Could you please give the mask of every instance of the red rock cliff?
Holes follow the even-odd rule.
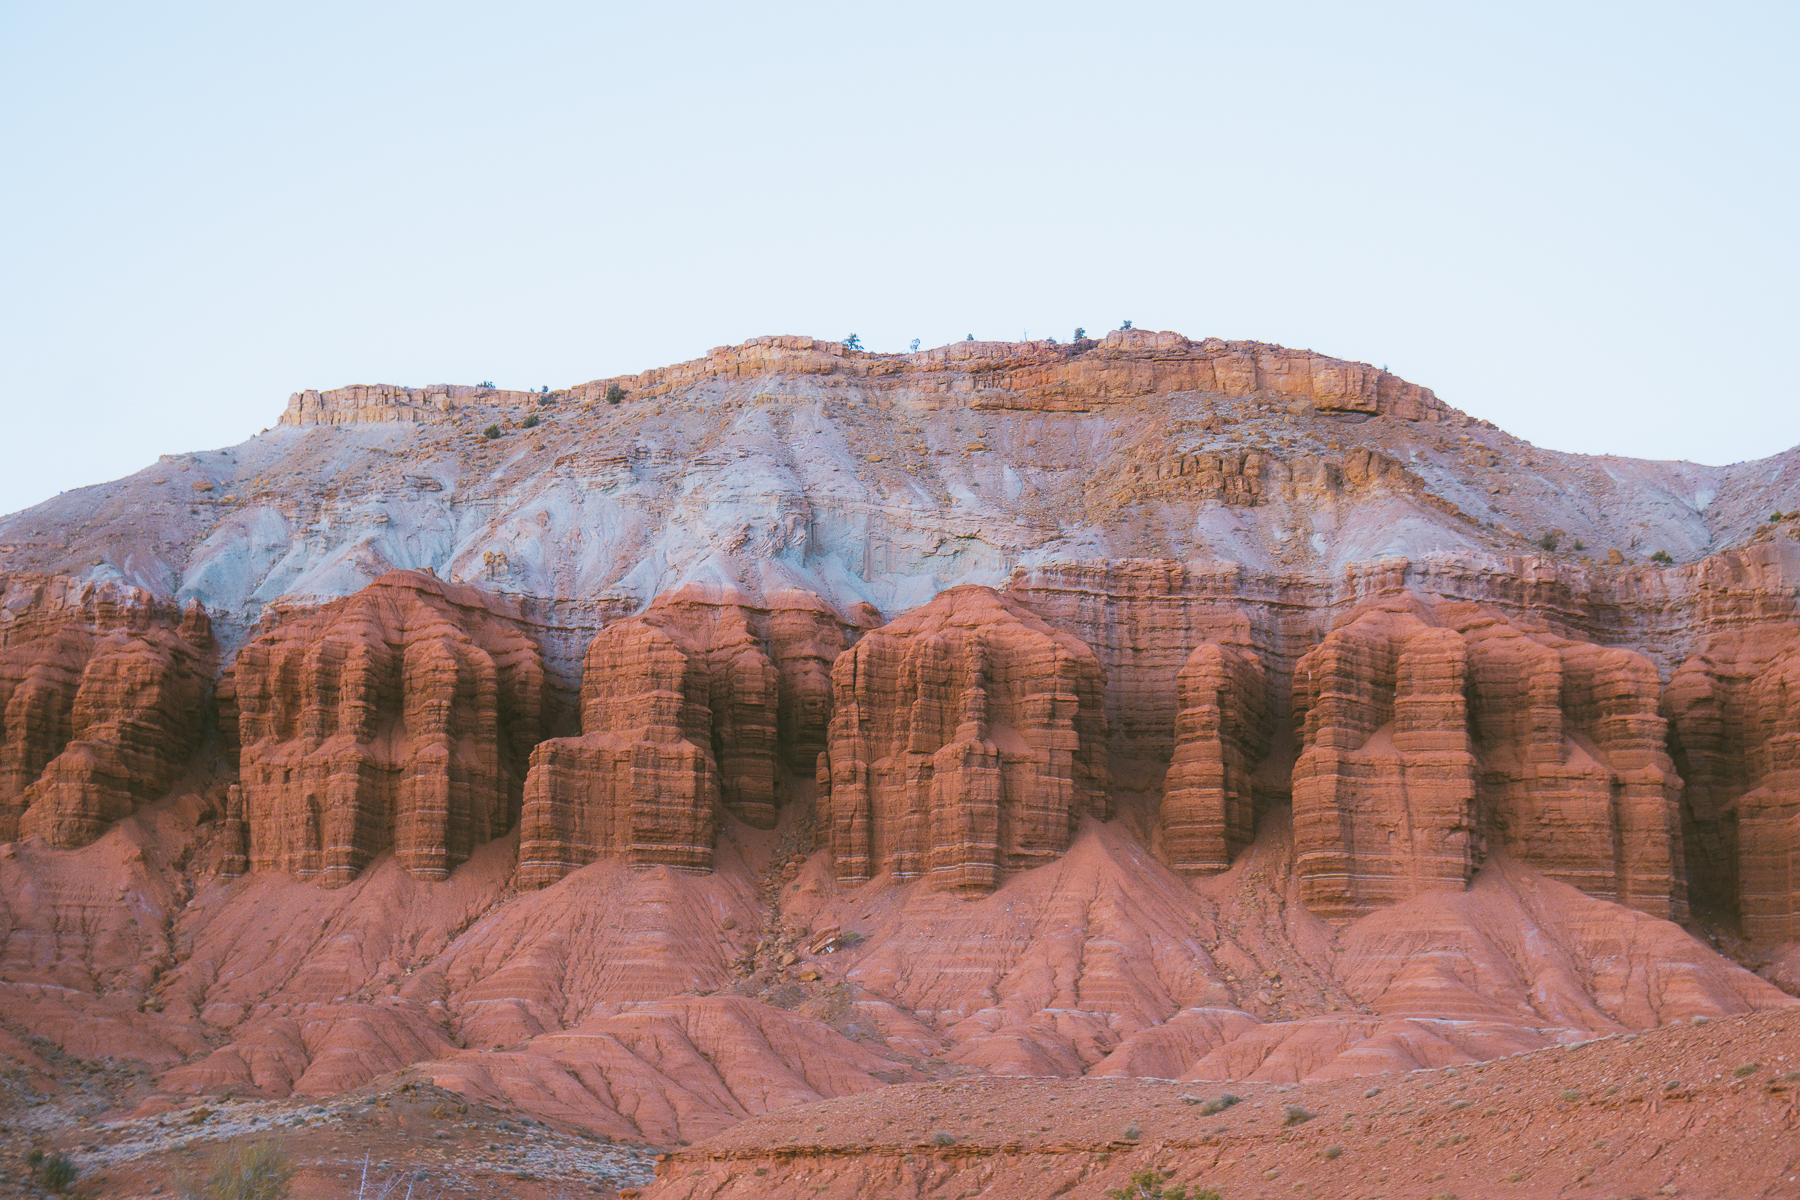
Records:
[[[1063,853],[1081,815],[1107,816],[1103,676],[1091,650],[990,589],[965,585],[949,590],[902,618],[867,635],[833,666],[835,697],[829,749],[820,766],[822,816],[839,880],[853,883],[884,873],[901,880],[926,875],[939,887],[973,894],[993,889],[1008,872],[1039,865]]]
[[[1304,742],[1293,775],[1296,866],[1308,906],[1325,916],[1348,918],[1423,892],[1464,888],[1489,844],[1585,891],[1667,918],[1683,915],[1686,905],[1678,821],[1679,779],[1664,748],[1665,724],[1657,714],[1658,679],[1643,656],[1520,629],[1475,604],[1432,604],[1407,594],[1365,605],[1299,662],[1294,681],[1295,718]]]
[[[543,886],[606,853],[627,853],[638,866],[666,865],[689,870],[710,870],[719,804],[753,827],[772,828],[778,816],[778,768],[808,769],[823,744],[831,706],[827,665],[846,644],[845,625],[813,596],[788,594],[762,609],[688,590],[660,598],[645,614],[609,624],[592,642],[585,658],[581,736],[547,741],[534,752],[525,792],[519,878],[525,886]]]
[[[405,571],[384,576],[354,595],[319,608],[287,613],[243,648],[223,690],[239,742],[242,800],[250,863],[259,870],[280,869],[336,887],[350,881],[376,855],[391,848],[403,867],[421,879],[442,879],[478,845],[505,833],[516,814],[526,754],[542,735],[543,668],[537,647],[476,589],[445,584],[426,574]]]
[[[204,702],[217,656],[206,611],[195,603],[184,615],[132,588],[41,577],[13,577],[0,585],[0,842],[34,834],[61,848],[84,846],[142,803],[161,796],[183,770],[204,729]]]

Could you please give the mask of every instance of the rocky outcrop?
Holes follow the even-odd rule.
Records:
[[[1785,624],[1727,632],[1713,637],[1674,674],[1662,707],[1671,724],[1671,744],[1686,782],[1684,816],[1695,904],[1716,913],[1736,913],[1744,936],[1763,943],[1800,939],[1800,625]]]
[[[465,404],[494,405],[517,409],[535,408],[545,397],[539,393],[459,385],[436,385],[416,389],[389,385],[354,385],[325,391],[312,389],[292,394],[279,424],[297,426],[392,422],[420,422],[440,419]]]
[[[162,796],[186,766],[204,731],[206,697],[217,654],[205,608],[195,603],[183,613],[134,588],[53,577],[17,576],[0,581],[0,842],[34,834],[64,849],[85,845],[144,802]]]
[[[833,666],[835,698],[828,753],[820,763],[821,813],[837,877],[842,882],[927,876],[939,888],[977,895],[995,888],[1007,873],[1043,864],[1064,852],[1082,815],[1108,816],[1102,669],[1089,648],[986,587],[952,588],[902,618],[867,635]]]
[[[637,866],[663,865],[693,871],[710,870],[719,806],[750,826],[772,829],[778,816],[780,773],[809,771],[825,741],[831,699],[828,664],[847,645],[847,625],[810,594],[786,593],[764,608],[690,589],[659,599],[646,614],[611,623],[595,637],[586,655],[582,693],[582,735],[545,742],[533,755],[524,797],[519,879],[524,886],[543,886],[606,853],[626,853]]]
[[[1255,341],[1191,340],[1175,332],[1125,329],[1077,342],[959,342],[910,354],[875,354],[804,336],[760,336],[740,345],[716,347],[704,357],[633,375],[599,379],[554,393],[551,399],[602,400],[617,387],[640,403],[717,380],[729,381],[775,374],[837,377],[869,387],[920,397],[965,396],[978,408],[1068,411],[1155,393],[1194,391],[1232,397],[1271,395],[1319,412],[1392,416],[1413,421],[1446,421],[1458,417],[1432,391],[1371,366]],[[414,388],[359,384],[329,391],[294,392],[281,419],[287,425],[434,420],[466,403],[528,409],[543,401],[543,394],[449,385]]]
[[[316,609],[282,613],[244,647],[221,689],[226,724],[239,742],[242,809],[253,869],[286,871],[336,887],[352,880],[375,856],[391,848],[402,866],[420,879],[442,879],[479,845],[509,830],[517,813],[526,757],[543,732],[544,673],[539,650],[512,619],[475,588],[446,584],[425,573],[398,572],[384,576],[354,595]]]
[[[1270,750],[1271,731],[1267,674],[1255,652],[1208,643],[1193,650],[1177,679],[1179,701],[1174,755],[1166,776],[1160,814],[1162,850],[1171,867],[1186,875],[1214,874],[1225,869],[1253,837],[1255,809],[1251,778],[1255,766]]]
[[[1464,888],[1490,845],[1584,891],[1666,918],[1686,913],[1678,812],[1680,783],[1664,747],[1666,724],[1657,713],[1658,681],[1653,667],[1640,655],[1517,628],[1490,611],[1470,604],[1431,604],[1409,595],[1365,605],[1299,662],[1293,686],[1295,717],[1304,741],[1292,776],[1297,868],[1307,906],[1323,915],[1346,919],[1424,892]]]

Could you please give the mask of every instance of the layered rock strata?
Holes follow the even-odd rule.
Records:
[[[1744,936],[1764,943],[1800,939],[1800,625],[1783,625],[1718,634],[1685,662],[1672,678],[1662,707],[1671,724],[1671,743],[1686,782],[1684,813],[1695,902],[1717,912],[1736,912]]]
[[[205,729],[205,701],[217,655],[207,613],[197,602],[181,612],[133,588],[50,577],[15,577],[0,581],[0,842],[34,834],[63,849],[86,845],[140,804],[161,796],[186,766]]]
[[[386,575],[354,595],[319,608],[284,614],[244,647],[221,689],[226,723],[239,742],[242,803],[250,864],[257,870],[282,870],[335,887],[350,881],[378,854],[391,849],[402,866],[420,879],[442,879],[477,846],[509,830],[517,813],[526,757],[543,733],[544,670],[537,646],[480,592],[415,571]]]
[[[1424,892],[1464,888],[1491,844],[1581,890],[1666,918],[1687,911],[1679,820],[1680,782],[1665,748],[1666,724],[1657,711],[1660,681],[1644,656],[1515,627],[1480,605],[1426,602],[1407,594],[1365,605],[1298,663],[1292,701],[1303,744],[1292,776],[1297,870],[1308,907],[1328,917],[1349,918]]]
[[[1208,643],[1193,650],[1177,678],[1178,706],[1175,749],[1165,780],[1159,819],[1163,854],[1171,866],[1187,876],[1223,872],[1254,835],[1255,806],[1251,777],[1257,763],[1269,753],[1272,729],[1266,672],[1255,652]]]
[[[691,590],[660,598],[646,614],[611,623],[594,638],[585,657],[580,736],[547,741],[533,753],[524,797],[519,876],[522,886],[542,886],[607,853],[626,853],[635,865],[710,870],[720,805],[754,828],[773,828],[778,815],[780,770],[808,771],[824,743],[830,711],[829,662],[846,646],[848,626],[813,596],[792,594],[763,609]]]
[[[883,874],[898,880],[927,876],[939,888],[976,895],[994,889],[1008,873],[1043,864],[1063,853],[1082,815],[1109,816],[1103,674],[1090,648],[986,587],[965,586],[949,589],[904,617],[867,635],[832,668],[835,697],[828,752],[819,764],[822,821],[839,881],[857,883]]]

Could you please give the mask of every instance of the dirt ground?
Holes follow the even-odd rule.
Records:
[[[1800,1013],[1788,1010],[1607,1038],[1468,1066],[1287,1086],[1251,1083],[1224,1085],[1144,1079],[981,1079],[908,1085],[765,1115],[664,1159],[642,1200],[725,1200],[738,1197],[1099,1198],[1148,1166],[1168,1175],[1168,1183],[1214,1188],[1227,1200],[1335,1200],[1681,1196],[1726,1199],[1800,1196]],[[1240,1102],[1218,1107],[1227,1090]]]

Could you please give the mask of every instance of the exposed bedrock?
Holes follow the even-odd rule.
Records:
[[[926,876],[939,888],[972,894],[990,892],[1008,873],[1048,862],[1066,850],[1082,815],[1108,816],[1104,677],[1088,646],[986,587],[961,585],[866,636],[833,666],[834,700],[829,749],[819,764],[822,821],[839,881],[858,882],[884,874],[898,880]]]
[[[645,614],[608,624],[592,641],[585,659],[580,736],[547,741],[533,753],[523,806],[519,879],[523,886],[543,886],[606,853],[627,853],[635,865],[710,870],[720,806],[757,828],[773,828],[778,816],[781,769],[808,775],[825,741],[831,706],[830,663],[847,644],[851,627],[810,593],[782,593],[763,608],[690,588],[658,599]]]
[[[1676,672],[1665,694],[1663,709],[1671,724],[1671,744],[1686,781],[1684,819],[1695,904],[1715,912],[1736,912],[1744,936],[1768,943],[1800,939],[1800,625],[1777,624],[1722,633],[1711,639]]]
[[[1325,917],[1350,918],[1423,892],[1464,888],[1490,845],[1584,891],[1666,918],[1686,913],[1686,893],[1679,822],[1680,781],[1665,748],[1666,723],[1656,710],[1661,686],[1645,657],[1516,626],[1482,606],[1405,595],[1366,604],[1299,661],[1292,696],[1303,745],[1293,774],[1296,868],[1308,906]]]
[[[1188,876],[1222,872],[1253,839],[1255,811],[1251,777],[1256,765],[1270,750],[1271,734],[1267,673],[1254,651],[1207,643],[1193,650],[1179,674],[1175,749],[1165,780],[1159,819],[1163,854],[1174,869]]]
[[[221,687],[222,717],[240,744],[241,810],[249,863],[258,870],[283,870],[336,887],[349,882],[375,855],[391,849],[402,866],[421,879],[442,879],[477,846],[507,831],[517,814],[526,757],[543,733],[544,670],[537,647],[489,596],[471,587],[446,584],[423,572],[396,572],[343,600],[279,616],[245,646]]]
[[[196,603],[183,612],[132,587],[39,576],[0,577],[0,843],[33,834],[62,849],[86,845],[141,803],[161,796],[185,767],[203,733],[206,696],[217,655],[206,611]]]

